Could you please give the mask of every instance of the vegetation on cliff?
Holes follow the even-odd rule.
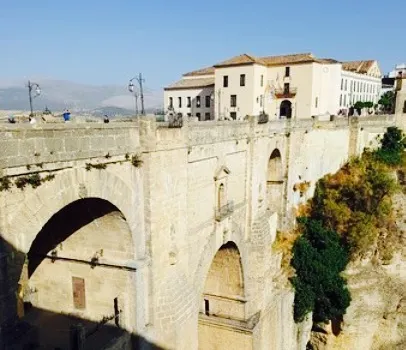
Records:
[[[396,172],[403,174],[405,145],[401,130],[391,126],[381,140],[381,146],[375,151],[366,150],[361,157],[352,159],[334,174],[327,175],[317,183],[314,196],[301,211],[302,218],[298,219],[298,226],[293,232],[279,238],[279,245],[284,247],[285,262],[290,262],[290,266],[297,272],[290,280],[295,289],[294,317],[297,322],[302,321],[309,312],[313,311],[313,319],[316,323],[342,317],[350,302],[350,296],[346,286],[346,282],[341,275],[348,262],[363,259],[368,259],[375,263],[385,263],[391,260],[394,252],[400,247],[400,233],[395,223],[395,215],[392,204],[392,197],[397,191]]]

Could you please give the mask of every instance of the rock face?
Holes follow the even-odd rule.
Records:
[[[330,324],[316,330],[314,326],[309,348],[320,350],[339,350],[343,349],[352,350],[362,349],[381,350],[406,349],[406,246],[405,242],[406,236],[406,195],[397,195],[394,202],[398,215],[397,224],[401,232],[400,244],[403,248],[396,253],[390,264],[377,266],[369,262],[360,263],[347,267],[346,274],[352,299],[351,305],[348,309],[341,326],[341,331],[334,332],[334,327]]]

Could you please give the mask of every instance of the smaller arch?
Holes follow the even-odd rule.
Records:
[[[286,117],[287,119],[291,119],[292,115],[292,105],[291,101],[287,100],[283,100],[280,105],[280,117]]]
[[[280,149],[274,149],[270,156],[268,163],[267,181],[270,182],[278,182],[282,181],[282,161],[281,154],[279,150]]]
[[[281,154],[279,149],[274,149],[270,156],[268,163],[267,174],[267,195],[268,209],[274,212],[280,213],[282,207],[283,189],[283,170]]]

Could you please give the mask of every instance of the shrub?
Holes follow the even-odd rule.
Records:
[[[338,232],[347,246],[353,259],[365,256],[372,251],[378,242],[378,238],[383,231],[393,232],[394,228],[390,221],[393,216],[391,196],[396,192],[397,186],[387,166],[376,160],[372,153],[366,153],[360,158],[354,159],[347,163],[335,175],[327,175],[317,183],[314,197],[311,201],[310,217],[320,221],[328,229]]]
[[[6,191],[10,189],[11,187],[11,182],[8,176],[5,176],[0,178],[0,191]]]
[[[291,263],[296,271],[296,276],[290,279],[295,289],[294,316],[296,322],[301,322],[309,312],[313,311],[313,320],[316,322],[324,322],[342,316],[345,312],[350,303],[351,298],[344,279],[340,275],[347,265],[348,259],[348,253],[340,242],[340,236],[334,231],[325,229],[319,221],[301,217],[298,221],[303,233],[301,237],[296,241],[293,247],[293,257]]]
[[[141,167],[143,163],[143,160],[141,159],[141,155],[137,154],[131,157],[131,162],[134,167]]]
[[[402,164],[403,155],[405,147],[405,142],[403,139],[404,137],[402,132],[399,128],[395,127],[389,127],[381,140],[381,146],[375,153],[378,159],[386,164],[394,166]]]

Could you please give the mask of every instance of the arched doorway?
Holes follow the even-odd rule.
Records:
[[[245,293],[243,272],[240,253],[235,243],[229,242],[221,247],[216,254],[211,264],[205,283],[201,303],[199,318],[199,349],[211,350],[212,349],[250,349],[252,341],[251,336],[237,331],[234,324],[245,321]]]
[[[56,347],[65,348],[69,339],[70,326],[79,322],[86,328],[86,333],[92,333],[98,324],[131,330],[130,321],[133,317],[133,309],[135,297],[132,282],[134,269],[126,264],[134,258],[132,236],[127,221],[118,208],[106,200],[95,198],[87,198],[72,202],[53,215],[42,228],[31,244],[19,283],[23,291],[22,296],[25,310],[24,319],[34,328],[38,330],[38,343]],[[92,334],[93,340],[98,336],[97,332]],[[57,328],[59,332],[48,331]]]
[[[284,117],[288,119],[290,119],[292,116],[292,103],[288,100],[283,100],[280,105],[280,117]]]
[[[267,188],[268,208],[271,212],[275,212],[279,213],[282,207],[283,197],[283,173],[282,160],[280,152],[278,149],[274,149],[270,156],[268,163],[267,172]]]

